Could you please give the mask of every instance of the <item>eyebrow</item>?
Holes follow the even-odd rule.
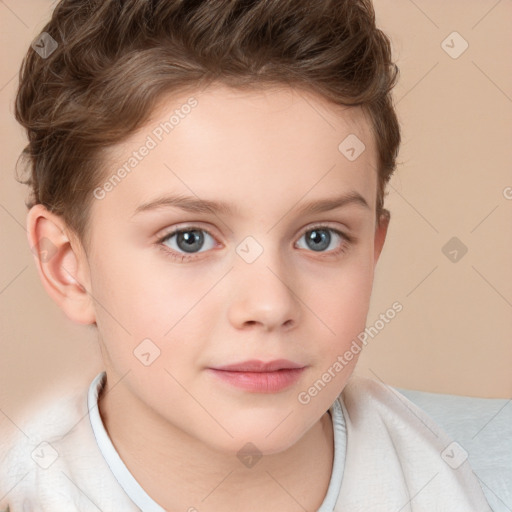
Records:
[[[229,203],[222,201],[215,201],[180,195],[166,195],[142,204],[137,207],[132,217],[140,213],[155,210],[172,207],[178,208],[191,213],[204,213],[233,215],[239,213],[239,209]],[[354,191],[336,197],[310,201],[302,204],[299,209],[299,213],[304,214],[312,214],[325,212],[350,205],[358,205],[367,209],[371,209],[364,197],[360,193]]]

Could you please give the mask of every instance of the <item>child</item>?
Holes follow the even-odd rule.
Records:
[[[362,348],[375,268],[385,240],[390,217],[384,206],[385,187],[395,168],[401,133],[390,95],[397,76],[388,39],[377,27],[370,0],[62,0],[24,60],[16,103],[16,118],[27,130],[32,192],[27,224],[30,247],[37,247],[36,263],[44,288],[71,320],[96,328],[106,370],[94,377],[88,390],[69,394],[69,400],[45,406],[23,428],[24,435],[7,440],[0,478],[0,510],[20,511],[288,511],[490,511],[468,460],[454,468],[441,456],[452,440],[419,408],[378,381],[351,376]],[[384,313],[388,318],[400,313],[402,305],[397,301]]]

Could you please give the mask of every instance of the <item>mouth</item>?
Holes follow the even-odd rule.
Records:
[[[248,391],[262,393],[275,393],[290,387],[298,381],[306,366],[287,360],[281,359],[268,362],[253,360],[217,367],[208,368],[209,372],[218,378],[232,386],[240,388]]]
[[[265,362],[258,360],[249,360],[228,365],[212,367],[216,370],[244,372],[271,372],[286,369],[295,369],[302,368],[305,366],[289,360],[284,359],[272,360],[274,361]]]

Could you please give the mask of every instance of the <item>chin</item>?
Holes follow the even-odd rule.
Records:
[[[215,435],[215,439],[209,437],[207,441],[210,446],[217,451],[224,453],[228,453],[238,456],[245,454],[244,450],[249,452],[253,451],[262,455],[270,455],[280,453],[288,449],[301,439],[308,429],[308,426],[304,424],[297,424],[297,419],[293,413],[283,422],[284,415],[277,419],[273,417],[264,422],[261,418],[256,424],[253,418],[248,417],[246,421],[241,421],[226,427],[229,432],[233,437],[230,437],[227,433],[224,435],[220,432]]]

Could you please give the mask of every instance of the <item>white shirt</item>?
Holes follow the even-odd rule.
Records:
[[[318,512],[491,512],[480,486],[461,450],[433,420],[400,393],[374,380],[352,375],[343,391],[329,409],[334,430],[334,460],[328,491]],[[4,437],[2,428],[2,449],[0,453],[0,511],[21,512],[120,512],[160,512],[165,510],[150,497],[134,478],[117,453],[102,423],[97,404],[97,398],[105,382],[106,372],[100,372],[93,380],[88,389],[72,393],[35,411],[14,433]]]

